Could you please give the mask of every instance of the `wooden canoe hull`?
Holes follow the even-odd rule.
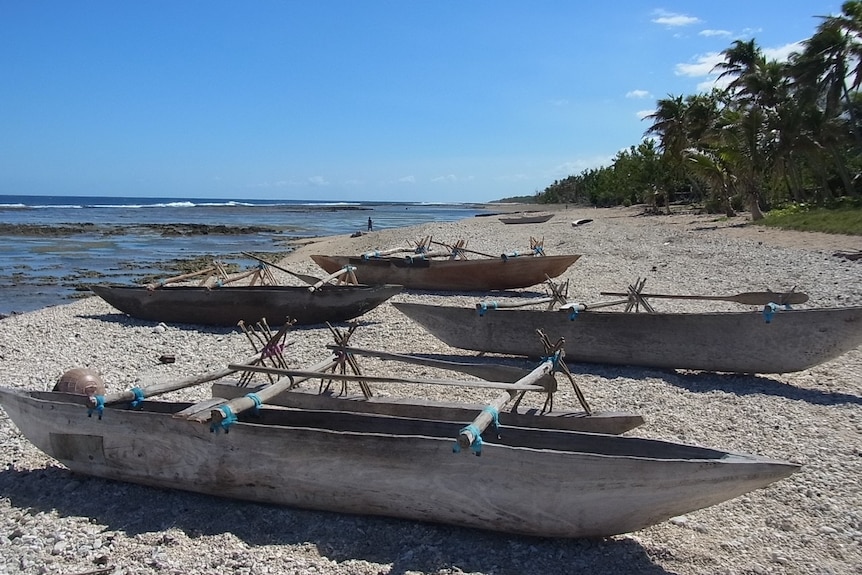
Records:
[[[222,326],[235,326],[239,321],[256,322],[264,318],[272,325],[281,325],[289,318],[301,325],[343,321],[357,317],[376,307],[403,289],[400,285],[352,286],[326,286],[310,292],[307,287],[283,286],[229,286],[213,288],[187,286],[165,287],[149,290],[145,287],[91,285],[92,291],[118,310],[138,319],[170,323],[183,323]]]
[[[341,412],[262,408],[257,415],[242,416],[227,432],[212,433],[208,426],[171,416],[187,404],[145,402],[140,410],[107,407],[102,417],[87,417],[87,409],[54,392],[26,392],[0,387],[0,404],[29,441],[76,473],[158,487],[193,491],[217,496],[328,511],[385,516],[545,537],[595,537],[634,531],[684,513],[725,501],[791,475],[799,466],[785,462],[662,441],[575,432],[503,428],[501,441],[488,436],[479,458],[468,450],[454,453],[455,438],[463,424]]]
[[[345,256],[311,255],[312,260],[329,273],[334,273],[349,265],[354,266],[357,280],[365,284],[399,284],[409,289],[439,291],[488,291],[530,287],[560,275],[579,259],[579,254],[549,256],[527,256],[465,260],[450,260],[389,257],[371,258]]]
[[[545,352],[535,330],[542,329],[552,342],[565,337],[566,360],[570,361],[642,366],[646,367],[744,373],[784,373],[804,370],[839,356],[862,345],[862,307],[786,310],[776,312],[768,323],[761,312],[683,313],[637,313],[585,311],[573,316],[567,311],[504,309],[488,311],[482,316],[476,309],[395,302],[394,306],[443,342],[453,347],[475,351],[540,357]]]
[[[543,223],[549,221],[553,216],[553,214],[546,214],[542,215],[538,215],[530,216],[526,215],[522,216],[508,216],[500,217],[499,220],[505,224],[522,224]]]

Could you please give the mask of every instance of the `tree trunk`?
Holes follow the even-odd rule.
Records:
[[[849,196],[855,195],[855,192],[849,172],[842,156],[834,147],[830,147],[829,151],[834,163],[836,169],[842,182],[845,192]]]
[[[760,208],[759,203],[759,196],[757,192],[749,192],[748,196],[749,204],[749,209],[751,216],[752,221],[758,221],[764,218],[764,216]]]
[[[720,196],[720,207],[725,211],[725,216],[729,218],[737,215],[732,205],[731,194],[732,193],[727,184],[723,184],[719,192]]]

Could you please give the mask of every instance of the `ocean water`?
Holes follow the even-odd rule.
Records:
[[[225,257],[243,251],[276,253],[286,251],[285,244],[292,239],[366,231],[368,218],[372,219],[375,230],[407,226],[433,221],[454,221],[486,213],[482,205],[409,202],[345,202],[278,200],[236,200],[193,198],[161,198],[0,195],[0,315],[24,312],[69,301],[85,292],[88,283],[139,283],[144,276],[164,272],[163,263],[171,260],[210,256],[235,262],[244,267],[254,265],[254,261]]]

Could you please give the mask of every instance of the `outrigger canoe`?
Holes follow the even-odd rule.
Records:
[[[634,531],[691,511],[716,504],[785,478],[800,467],[793,463],[664,441],[568,431],[509,426],[482,434],[481,451],[457,448],[466,422],[398,417],[364,413],[261,406],[235,415],[228,427],[203,424],[181,416],[192,404],[146,400],[102,406],[97,415],[75,394],[0,388],[0,405],[29,441],[73,472],[96,477],[244,500],[334,512],[384,516],[517,534],[562,538],[606,536]]]
[[[392,303],[396,308],[443,342],[455,348],[482,352],[541,357],[545,350],[533,335],[540,328],[553,340],[565,338],[568,361],[640,366],[667,369],[684,369],[744,373],[780,373],[801,371],[833,359],[862,345],[862,307],[807,309],[790,309],[766,307],[761,311],[693,313],[630,313],[607,311],[561,309],[557,310],[511,309],[491,310],[404,302]]]
[[[312,261],[329,273],[335,273],[347,266],[353,267],[358,282],[366,284],[399,284],[409,289],[437,291],[487,291],[512,289],[529,287],[559,276],[580,258],[580,254],[541,256],[523,256],[513,257],[506,255],[496,258],[468,259],[444,259],[424,258],[421,254],[404,257],[379,257],[320,255],[311,255]]]
[[[336,341],[331,356],[304,370],[288,370],[282,351],[285,325],[248,359],[205,374],[109,394],[97,373],[78,368],[65,372],[51,392],[0,388],[0,405],[30,443],[77,474],[224,497],[335,512],[385,516],[526,535],[564,538],[606,536],[637,530],[687,512],[716,504],[782,479],[800,468],[794,463],[671,442],[569,430],[568,426],[594,416],[573,380],[577,395],[588,413],[582,418],[550,417],[518,407],[526,393],[541,392],[548,403],[556,390],[553,375],[561,370],[568,374],[559,345],[529,373],[509,366],[470,365],[347,347],[351,332],[332,328]],[[453,385],[500,391],[485,407],[402,404],[382,398],[366,408],[371,382],[408,384]],[[470,381],[376,376],[361,373],[356,357],[364,355],[422,364],[484,378]],[[359,382],[363,397],[353,400],[306,392],[296,401],[298,384],[314,380]],[[158,400],[156,396],[214,380],[215,397],[195,403]],[[230,393],[218,380],[241,372]],[[261,371],[271,379],[262,385],[250,385]]]
[[[225,286],[219,287],[183,286],[165,286],[152,289],[145,286],[128,286],[94,285],[91,290],[116,309],[134,318],[165,323],[182,323],[221,326],[235,326],[239,321],[256,322],[264,318],[272,325],[280,325],[289,319],[300,325],[345,321],[358,317],[378,306],[402,290],[401,285],[334,285],[326,284],[313,290],[302,286]]]

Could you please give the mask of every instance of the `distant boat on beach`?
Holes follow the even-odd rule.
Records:
[[[554,214],[548,214],[530,215],[517,215],[501,217],[498,219],[505,224],[525,224],[542,223],[546,222],[552,218]]]
[[[351,285],[327,285],[313,291],[301,286],[229,286],[214,288],[191,286],[177,286],[152,289],[142,286],[121,286],[93,285],[91,290],[116,309],[134,318],[158,322],[222,326],[235,326],[239,321],[256,322],[265,318],[270,325],[282,325],[287,320],[294,320],[297,326],[345,321],[360,316],[381,304],[402,290],[402,286],[394,285],[361,286]]]
[[[455,259],[435,259],[418,257],[387,257],[369,258],[350,256],[313,254],[310,258],[325,271],[333,273],[348,266],[354,267],[358,281],[365,284],[396,283],[409,289],[455,291],[479,291],[502,290],[529,287],[558,276],[564,272],[580,258],[580,254],[571,254],[539,257],[527,256],[459,260]]]

